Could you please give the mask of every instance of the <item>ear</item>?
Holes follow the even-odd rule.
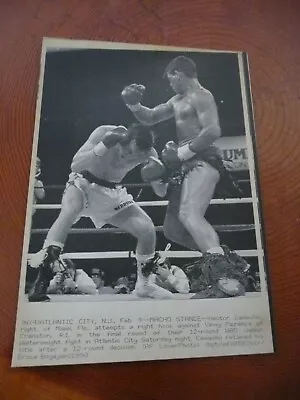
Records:
[[[181,71],[175,71],[176,77],[179,79],[181,79],[185,77],[185,74]]]

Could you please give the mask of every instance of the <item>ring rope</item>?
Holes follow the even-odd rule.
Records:
[[[69,253],[65,253],[61,256],[68,258],[73,259],[107,259],[112,258],[119,259],[134,258],[134,254],[130,251],[116,251],[114,252],[83,252]],[[160,255],[169,258],[187,258],[200,257],[203,253],[196,251],[159,251]],[[258,252],[257,248],[252,250],[235,250],[237,254],[238,254],[242,257],[258,257]],[[35,254],[28,254],[29,259]]]
[[[149,183],[120,183],[121,186],[123,186],[127,188],[136,188],[151,187],[151,184]],[[64,190],[66,186],[64,185],[58,185],[52,184],[54,185],[44,185],[44,189],[47,190]],[[248,183],[251,181],[248,179],[240,179],[242,180],[237,180],[237,183],[244,184],[244,183]],[[41,188],[37,187],[33,189],[39,189]]]
[[[70,229],[69,234],[100,234],[104,233],[109,234],[121,234],[128,233],[118,228],[109,227],[107,228],[99,228],[101,229],[93,228],[74,228]],[[213,225],[214,229],[219,232],[238,232],[251,231],[255,229],[255,224],[241,224],[239,225]],[[36,228],[31,230],[31,233],[36,234],[44,234],[48,233],[49,229],[47,228]],[[157,226],[155,228],[157,232],[163,232],[163,226]]]
[[[257,199],[249,197],[250,198],[237,198],[217,199],[213,199],[210,203],[210,205],[234,204],[248,203],[252,203],[257,200]],[[163,206],[167,206],[169,202],[166,200],[162,200],[164,201],[148,201],[136,202],[136,204],[142,207]],[[61,204],[35,204],[32,206],[36,209],[59,209],[61,208]]]

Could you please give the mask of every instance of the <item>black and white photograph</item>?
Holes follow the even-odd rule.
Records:
[[[233,305],[243,311],[241,301],[247,302],[251,314],[251,301],[264,301],[264,308],[268,309],[268,288],[255,156],[255,133],[253,127],[247,58],[245,53],[134,46],[111,46],[107,43],[88,47],[77,41],[45,41],[39,90],[29,192],[19,298],[19,304],[26,305],[26,318],[30,318],[29,307],[38,307],[41,313],[50,307],[88,306],[92,303],[99,312],[112,306],[128,311],[131,303],[154,308],[156,313],[165,305],[188,312],[188,307],[217,307]]]

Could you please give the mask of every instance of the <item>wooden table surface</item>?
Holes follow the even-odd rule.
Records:
[[[300,215],[300,149],[299,144],[300,122],[300,2],[296,0],[189,0],[59,0],[0,0],[0,70],[1,192],[0,313],[0,387],[1,399],[47,400],[74,399],[194,399],[295,399],[299,398],[300,382],[299,364],[300,348],[299,288],[300,282],[299,253]],[[80,366],[11,369],[10,364],[16,311],[23,232],[39,69],[41,40],[43,36],[158,44],[201,48],[243,50],[249,53],[256,123],[259,165],[264,204],[263,208],[268,249],[276,335],[277,350],[276,355],[228,357],[222,358]]]

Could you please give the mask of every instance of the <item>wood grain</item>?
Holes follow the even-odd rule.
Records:
[[[1,176],[0,241],[1,245],[0,320],[0,390],[3,399],[73,400],[104,399],[166,399],[199,398],[296,399],[299,391],[300,322],[299,313],[300,300],[299,291],[300,279],[298,255],[300,250],[300,186],[299,182],[300,162],[299,132],[300,128],[300,67],[299,30],[300,2],[290,0],[226,0],[164,0],[111,0],[107,1],[91,0],[0,0],[0,80]],[[231,357],[208,359],[84,366],[10,369],[10,360],[13,340],[24,221],[37,89],[41,40],[43,36],[158,44],[204,48],[243,50],[249,53],[256,122],[258,152],[273,301],[277,348],[276,355]]]

